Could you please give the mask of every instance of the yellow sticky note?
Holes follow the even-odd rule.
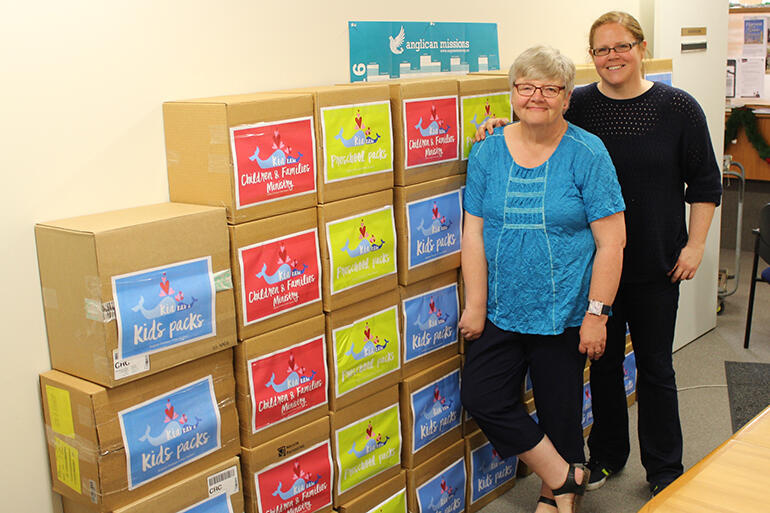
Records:
[[[57,473],[57,479],[79,493],[81,493],[78,452],[76,449],[57,437],[55,439],[55,449]]]
[[[52,431],[67,437],[74,438],[74,426],[69,391],[55,387],[50,385],[46,385],[46,392]]]

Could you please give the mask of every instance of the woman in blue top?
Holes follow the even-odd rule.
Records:
[[[495,130],[493,134],[474,146],[470,154],[464,204],[465,216],[462,249],[462,269],[467,300],[459,328],[468,343],[463,378],[462,401],[502,457],[517,455],[543,480],[537,511],[572,511],[588,480],[588,472],[579,464],[584,461],[581,420],[583,371],[586,357],[597,358],[604,352],[608,306],[613,301],[620,277],[625,234],[623,216],[624,204],[610,157],[598,138],[564,120],[574,82],[575,67],[570,60],[551,47],[537,46],[524,51],[511,66],[512,106],[520,121]],[[521,383],[529,367],[540,425],[529,417],[520,399]]]

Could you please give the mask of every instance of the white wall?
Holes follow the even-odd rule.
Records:
[[[1,232],[6,238],[1,255],[5,291],[0,304],[5,332],[0,373],[3,451],[0,482],[4,510],[46,513],[58,509],[58,502],[51,497],[37,374],[49,368],[33,236],[34,222],[168,200],[160,103],[167,100],[348,81],[347,20],[481,21],[498,23],[501,63],[507,66],[522,49],[541,41],[559,47],[579,63],[585,63],[588,27],[599,14],[615,8],[639,15],[640,0],[554,1],[549,6],[500,0],[472,3],[457,0],[441,3],[397,0],[382,3],[343,1],[260,2],[243,0],[216,3],[202,0],[113,2],[73,1],[16,2],[4,9],[0,35],[2,53],[1,159],[5,188]]]
[[[721,167],[723,149],[724,120],[725,66],[727,53],[728,5],[725,0],[681,0],[674,2],[667,0],[655,0],[655,57],[669,57],[673,59],[673,85],[689,92],[699,101],[706,115],[712,142]],[[694,280],[682,284],[674,345],[676,350],[716,326],[717,286],[716,280],[719,264],[720,221],[721,209],[716,209],[714,221],[710,228],[703,260]],[[681,31],[682,27],[707,27],[707,51],[681,53]]]

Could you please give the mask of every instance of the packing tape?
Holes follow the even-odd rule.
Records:
[[[222,173],[229,174],[232,170],[232,166],[228,155],[216,154],[208,154],[208,172],[213,173]]]
[[[58,299],[56,289],[51,288],[47,287],[42,287],[42,295],[44,307],[50,309],[58,309]]]
[[[214,283],[216,292],[224,291],[225,290],[229,290],[233,288],[232,275],[230,268],[217,272],[213,274],[214,279]]]
[[[87,319],[93,320],[98,322],[107,323],[116,319],[115,305],[113,301],[101,303],[98,299],[84,298],[85,308],[85,315]]]
[[[93,442],[76,434],[72,437],[59,435],[48,423],[45,426],[46,439],[51,446],[56,446],[56,440],[64,441],[78,457],[80,461],[85,461],[91,463],[95,463],[99,457],[98,449]]]

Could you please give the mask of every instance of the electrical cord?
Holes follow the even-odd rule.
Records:
[[[713,384],[709,385],[700,385],[678,388],[677,390],[678,392],[692,390],[696,389],[713,388],[727,388],[727,384]]]

